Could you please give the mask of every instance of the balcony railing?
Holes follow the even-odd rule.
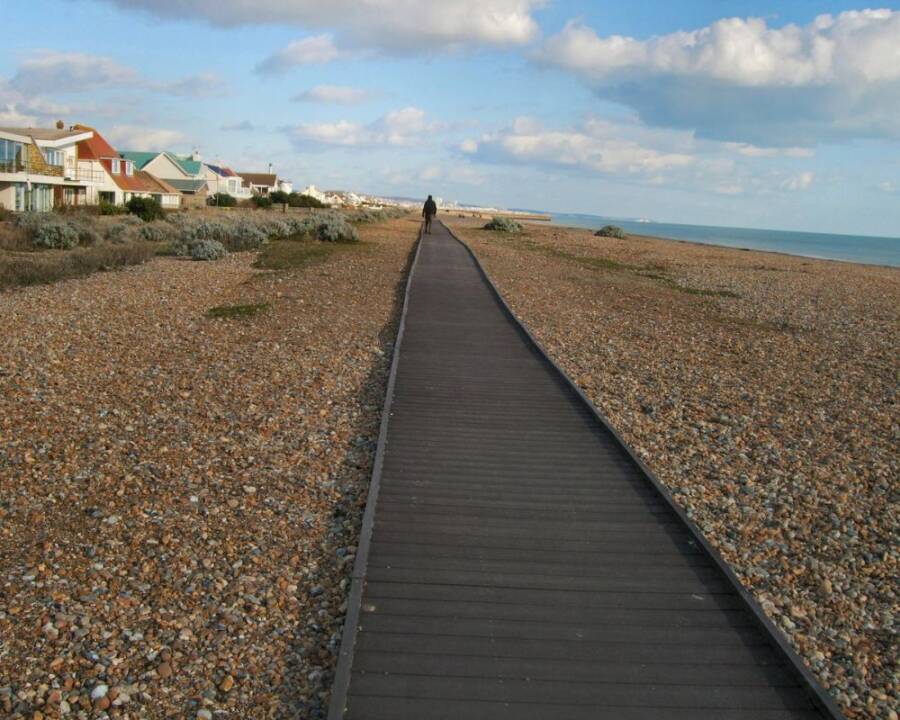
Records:
[[[26,173],[41,176],[64,177],[64,170],[63,166],[51,165],[44,163],[36,164],[25,162],[18,158],[12,159],[0,160],[0,173]]]

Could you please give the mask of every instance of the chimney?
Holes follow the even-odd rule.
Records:
[[[62,130],[65,128],[65,124],[62,120],[58,120],[56,123],[56,127],[58,130]]]
[[[191,159],[194,161],[200,161],[201,159],[201,155],[198,149],[194,149],[191,155]]]
[[[273,174],[273,167],[272,163],[269,163],[268,166],[268,174]]]

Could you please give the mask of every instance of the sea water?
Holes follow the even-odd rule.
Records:
[[[580,214],[552,214],[552,224],[598,229],[607,224],[617,225],[630,234],[642,235],[707,244],[776,252],[809,257],[900,267],[900,238],[862,236],[741,228],[706,226],[618,220],[599,216]]]

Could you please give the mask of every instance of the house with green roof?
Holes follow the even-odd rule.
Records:
[[[135,151],[123,151],[119,154],[125,159],[132,161],[139,170],[146,171],[163,180],[181,192],[183,197],[183,204],[190,206],[204,205],[209,191],[209,185],[199,156],[196,152],[191,156],[182,156],[166,151],[155,152]]]

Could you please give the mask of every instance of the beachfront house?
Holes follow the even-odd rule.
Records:
[[[59,123],[55,129],[37,128],[0,127],[0,205],[13,211],[48,211],[60,206],[86,204],[95,179],[90,172],[79,167],[77,151],[78,142],[91,138],[93,131],[74,128],[65,128]]]
[[[155,178],[161,180],[168,186],[181,194],[183,205],[193,207],[205,205],[209,193],[207,181],[203,172],[199,154],[195,151],[191,156],[183,156],[167,151],[157,152],[123,151],[120,154],[122,158],[133,161],[138,170],[150,173]]]
[[[250,188],[244,186],[243,178],[232,169],[224,166],[208,164],[204,162],[202,166],[202,171],[207,183],[209,194],[214,195],[220,193],[228,194],[239,200],[245,200],[251,198],[253,193]]]
[[[252,194],[267,197],[279,188],[278,183],[277,175],[271,172],[271,165],[270,172],[266,173],[242,172],[238,173],[243,181],[243,186],[249,189]]]
[[[176,209],[181,207],[181,196],[178,190],[172,187],[145,170],[140,169],[132,158],[124,157],[95,129],[84,126],[74,126],[91,132],[91,136],[79,142],[77,147],[79,162],[86,172],[90,171],[95,181],[89,201],[92,204],[103,202],[118,205],[124,204],[134,197],[150,197],[157,200],[164,209]]]

